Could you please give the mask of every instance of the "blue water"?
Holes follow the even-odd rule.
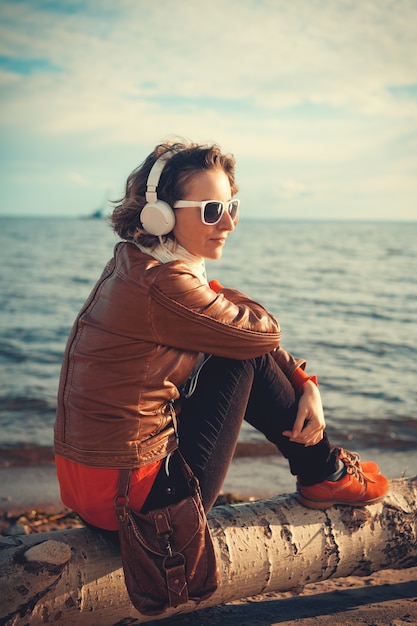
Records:
[[[337,435],[357,442],[358,446],[411,450],[417,447],[417,223],[241,222],[228,241],[221,261],[207,263],[209,276],[243,291],[269,308],[279,319],[283,334],[282,346],[297,355],[307,359],[309,372],[318,374],[329,429]],[[0,222],[0,316],[0,447],[28,444],[51,446],[60,364],[69,330],[79,309],[108,259],[117,240],[104,220],[36,219],[2,218]],[[241,441],[259,441],[259,435],[246,426],[242,430]]]

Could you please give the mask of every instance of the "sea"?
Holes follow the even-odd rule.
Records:
[[[389,477],[414,476],[417,470],[417,222],[254,221],[242,219],[228,241],[221,260],[206,262],[209,279],[216,278],[223,284],[240,290],[261,303],[278,318],[282,332],[282,346],[295,355],[307,359],[307,371],[318,376],[329,435],[334,443],[358,451],[363,459],[373,457]],[[73,321],[112,252],[117,239],[105,219],[45,218],[0,218],[0,469],[51,464],[57,387],[64,348]],[[225,486],[234,491],[268,492],[290,487],[286,462],[266,445],[263,436],[244,423],[235,460]]]

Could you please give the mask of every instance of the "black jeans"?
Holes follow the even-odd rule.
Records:
[[[244,419],[266,436],[288,460],[291,473],[297,476],[302,484],[310,485],[323,481],[338,468],[338,450],[331,445],[325,432],[321,443],[308,447],[291,441],[282,435],[282,431],[291,430],[296,416],[298,401],[291,384],[269,353],[256,358],[244,360],[227,359],[213,356],[203,365],[194,393],[188,398],[182,397],[180,401],[179,428],[179,448],[200,482],[204,506],[207,511],[212,507],[220,491],[233,457],[242,423]],[[166,476],[165,465],[161,468],[145,505],[145,509],[155,508],[184,495],[181,475],[176,467],[175,458],[170,467],[170,475]]]

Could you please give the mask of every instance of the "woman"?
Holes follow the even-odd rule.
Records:
[[[120,468],[133,468],[130,493],[130,507],[138,511],[160,506],[184,496],[182,480],[174,453],[178,446],[200,481],[205,510],[212,508],[231,463],[243,418],[266,436],[288,460],[292,474],[297,476],[298,499],[309,508],[326,508],[336,503],[362,506],[383,499],[389,484],[374,462],[361,463],[357,455],[331,445],[326,434],[322,405],[315,379],[304,372],[305,361],[297,359],[280,347],[281,331],[276,319],[248,296],[206,278],[204,259],[220,259],[227,238],[237,226],[239,204],[234,174],[235,162],[231,155],[222,154],[219,147],[179,143],[160,144],[128,178],[125,196],[111,216],[112,227],[124,241],[116,244],[115,253],[78,316],[68,341],[61,373],[55,434],[56,464],[63,502],[92,526],[112,532],[118,529],[114,503]]]

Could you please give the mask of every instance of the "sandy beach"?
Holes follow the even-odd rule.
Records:
[[[417,625],[417,567],[404,570],[390,570],[382,571],[366,577],[350,577],[324,581],[306,586],[300,593],[271,593],[260,596],[256,596],[225,605],[204,610],[197,613],[170,619],[162,622],[166,626],[332,626],[394,626]]]
[[[295,592],[271,593],[244,599],[219,606],[153,623],[162,623],[168,626],[276,626],[296,625],[307,626],[394,626],[417,625],[417,566],[409,569],[380,571],[365,577],[337,578],[311,584]],[[54,467],[49,465],[29,467],[13,467],[0,469],[0,535],[52,531],[83,526],[79,518],[60,503],[58,486],[54,480]]]

